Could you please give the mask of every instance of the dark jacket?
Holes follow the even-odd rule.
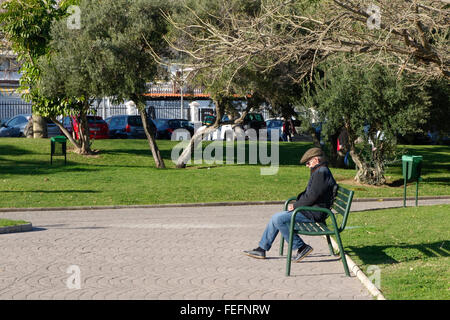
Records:
[[[333,188],[336,183],[331,172],[327,166],[327,162],[323,162],[311,169],[311,174],[306,189],[297,196],[297,200],[294,204],[294,208],[302,206],[313,206],[325,208],[331,208],[333,197]],[[310,211],[301,211],[304,216],[317,222],[323,222],[327,217],[326,213]]]

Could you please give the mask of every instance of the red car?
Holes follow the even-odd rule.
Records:
[[[107,123],[99,116],[87,116],[87,120],[89,128],[90,139],[109,139],[109,129]],[[79,140],[78,129],[79,126],[76,117],[73,116],[69,117],[65,117],[63,123],[64,127],[69,131],[69,133],[75,132],[75,138]],[[71,127],[73,123],[73,128]]]

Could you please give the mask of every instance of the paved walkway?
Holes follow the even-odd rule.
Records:
[[[231,299],[255,300],[274,299],[373,299],[356,277],[346,277],[340,259],[329,256],[326,241],[320,237],[305,237],[306,242],[314,246],[314,252],[301,263],[292,265],[291,277],[285,277],[285,258],[278,256],[278,239],[266,260],[253,259],[242,254],[242,250],[255,247],[270,216],[281,209],[279,205],[262,205],[258,206],[209,207],[59,211],[13,212],[1,212],[0,218],[22,219],[33,222],[34,231],[22,233],[0,235],[0,299]],[[353,203],[354,210],[400,205],[390,202]],[[449,200],[421,201],[421,204],[449,203],[450,199]],[[80,289],[75,289],[79,278]],[[73,280],[68,287],[68,279]]]

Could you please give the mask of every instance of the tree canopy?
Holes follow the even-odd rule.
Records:
[[[321,76],[317,73],[312,87],[303,98],[304,105],[319,111],[319,117],[322,124],[323,135],[329,146],[336,146],[328,137],[334,137],[345,129],[348,135],[348,150],[358,170],[355,178],[358,182],[379,185],[385,183],[384,171],[387,163],[395,158],[396,136],[417,131],[426,120],[429,113],[430,101],[426,91],[420,86],[411,87],[407,78],[398,79],[395,73],[388,68],[379,65],[372,67],[357,67],[341,64],[336,68],[331,68],[331,61],[323,67],[327,72]]]
[[[128,1],[124,0],[98,0],[94,1],[82,1],[80,5],[81,14],[81,29],[70,29],[62,22],[56,23],[52,29],[52,40],[50,44],[52,51],[49,58],[40,59],[40,64],[45,73],[39,85],[45,93],[52,96],[67,96],[80,97],[85,101],[106,96],[111,97],[116,101],[132,100],[137,104],[145,124],[147,120],[145,113],[145,101],[143,95],[147,90],[146,84],[154,79],[157,74],[157,66],[149,50],[149,45],[155,51],[159,53],[165,49],[166,45],[162,38],[167,31],[167,24],[160,12],[168,12],[173,6],[167,1],[143,0]],[[164,162],[160,156],[152,133],[147,129],[149,142],[158,167],[164,167]]]

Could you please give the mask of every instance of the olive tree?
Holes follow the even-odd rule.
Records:
[[[392,70],[382,66],[356,68],[354,66],[342,64],[335,68],[331,62],[323,67],[324,75],[315,77],[314,85],[303,98],[304,105],[318,111],[320,119],[323,123],[323,133],[325,137],[331,137],[345,127],[348,134],[349,152],[357,168],[355,180],[360,183],[383,185],[386,181],[384,175],[386,164],[395,158],[396,136],[412,132],[417,132],[422,124],[426,122],[429,115],[429,98],[423,86],[410,86],[410,80],[403,78],[398,78]]]
[[[147,89],[146,84],[156,78],[158,69],[148,47],[159,53],[165,49],[165,43],[162,38],[167,31],[167,24],[161,13],[171,11],[172,6],[170,1],[154,0],[101,0],[88,1],[81,1],[80,7],[81,17],[80,29],[69,29],[64,22],[57,22],[52,29],[51,53],[48,59],[41,59],[41,65],[45,73],[40,84],[43,91],[50,95],[58,96],[63,95],[77,97],[84,103],[83,112],[87,112],[90,100],[104,96],[112,97],[116,101],[133,100],[137,106],[143,121],[150,148],[158,168],[164,168],[165,166],[154,138],[154,133],[148,128],[144,96]]]
[[[65,0],[61,1],[51,0],[11,0],[7,1],[2,1],[0,15],[0,29],[16,54],[20,67],[21,76],[19,89],[24,99],[32,103],[33,117],[33,127],[34,137],[40,138],[46,136],[47,123],[41,116],[40,109],[49,107],[50,106],[58,108],[62,102],[60,99],[55,99],[44,95],[39,89],[37,84],[42,74],[42,70],[38,67],[38,59],[43,56],[47,55],[49,51],[49,43],[51,39],[50,32],[52,24],[56,21],[63,19],[67,14],[67,10],[71,5],[76,4],[79,0]]]

